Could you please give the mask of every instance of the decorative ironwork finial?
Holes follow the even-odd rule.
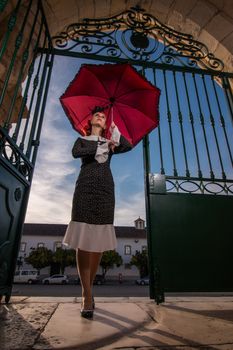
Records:
[[[141,8],[142,7],[138,4],[137,4],[133,7],[131,7],[129,8],[137,12],[145,12],[145,9]]]

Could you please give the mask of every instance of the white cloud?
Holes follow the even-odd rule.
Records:
[[[117,180],[118,184],[121,184],[122,183],[127,179],[131,177],[131,174],[122,174],[124,175],[119,175],[117,176]]]
[[[55,77],[56,83],[52,82],[50,87],[42,130],[41,139],[33,179],[26,218],[26,222],[37,223],[55,223],[68,224],[71,216],[71,210],[73,194],[76,179],[79,173],[81,162],[79,159],[74,160],[71,153],[71,149],[75,140],[78,135],[72,128],[61,107],[59,97],[64,89],[64,84],[58,83],[57,77]],[[114,225],[130,226],[134,224],[134,220],[140,216],[145,219],[145,199],[144,192],[141,191],[127,197],[127,201],[120,196],[116,196],[115,218]],[[118,173],[116,177],[116,187],[120,190],[132,176],[133,168],[129,167],[126,173]],[[122,163],[118,163],[122,166]]]
[[[61,223],[67,223],[70,218],[71,205],[72,195],[75,183],[67,181],[67,176],[73,175],[74,179],[79,170],[79,162],[72,162],[71,148],[75,139],[76,135],[64,129],[56,127],[56,119],[61,118],[61,114],[57,113],[59,103],[56,99],[52,100],[49,99],[46,111],[44,123],[42,130],[41,144],[39,148],[38,157],[34,173],[26,220],[26,222]]]
[[[136,220],[139,216],[143,219],[145,220],[145,195],[143,191],[135,193],[129,197],[127,201],[122,199],[120,199],[116,201],[115,213],[114,225],[121,226],[133,226],[134,224],[134,220]]]

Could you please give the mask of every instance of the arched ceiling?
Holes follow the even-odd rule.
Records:
[[[225,70],[233,72],[233,0],[42,0],[42,2],[47,20],[51,36],[53,36],[64,30],[67,25],[80,21],[84,18],[102,18],[116,15],[125,10],[130,9],[130,7],[138,5],[145,9],[147,13],[155,17],[164,24],[171,27],[176,30],[184,33],[193,35],[194,39],[203,42],[215,56],[223,61],[225,65]],[[11,0],[3,13],[0,13],[0,23],[13,10],[18,0]],[[21,2],[27,4],[28,0]]]
[[[53,36],[64,30],[67,25],[80,21],[84,18],[101,18],[115,15],[133,6],[139,5],[148,13],[154,16],[160,21],[178,31],[193,35],[194,39],[198,40],[204,43],[215,56],[223,61],[225,65],[225,70],[233,71],[233,0],[143,0],[139,1],[135,0],[68,0],[42,0],[51,36]]]

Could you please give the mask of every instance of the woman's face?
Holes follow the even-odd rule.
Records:
[[[101,112],[96,112],[93,116],[91,120],[91,124],[93,125],[97,125],[101,127],[103,129],[107,128],[106,127],[106,117],[105,113]]]

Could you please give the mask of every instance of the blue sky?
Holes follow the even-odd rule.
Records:
[[[73,158],[71,152],[72,146],[79,134],[73,129],[60,104],[59,98],[75,75],[84,61],[79,59],[58,57],[55,60],[51,80],[41,137],[31,190],[26,218],[26,222],[43,223],[61,223],[66,224],[70,221],[71,205],[75,182],[78,176],[80,170],[81,160]],[[113,155],[111,162],[111,168],[115,184],[115,216],[114,225],[133,226],[135,221],[139,216],[145,220],[145,206],[143,170],[142,141],[131,151],[126,153]]]
[[[60,104],[59,98],[78,71],[82,63],[96,64],[96,61],[60,56],[55,58],[42,131],[40,145],[34,175],[26,218],[26,222],[51,223],[68,223],[70,219],[71,207],[74,186],[79,173],[81,163],[80,159],[73,159],[71,152],[72,146],[79,134],[73,129]],[[115,183],[115,196],[116,200],[114,225],[132,226],[139,216],[145,220],[145,203],[143,157],[142,140],[134,149],[129,152],[112,156],[111,167]],[[233,179],[232,167],[223,132],[220,122],[220,115],[214,94],[213,85],[209,76],[204,78],[211,100],[209,109],[201,76],[196,77],[201,107],[205,122],[205,127],[212,164],[216,177],[221,178],[221,169],[213,129],[210,122],[210,112],[212,112],[225,172],[229,178]],[[173,137],[177,168],[179,176],[185,176],[185,166],[181,132],[178,115],[178,105],[175,90],[173,74],[170,70],[167,74],[167,88],[172,120]],[[189,109],[182,72],[176,73],[180,107],[182,114],[186,148],[190,173],[194,178],[198,175],[193,137],[189,115]],[[160,120],[165,173],[173,176],[173,167],[169,129],[167,115],[167,106],[164,81],[162,71],[157,70],[156,77],[156,84],[162,91],[160,101]],[[190,105],[194,117],[196,134],[201,168],[204,177],[209,177],[210,173],[203,133],[199,117],[200,111],[191,74],[186,74]],[[161,166],[160,162],[158,136],[158,129],[154,129],[150,134],[151,173],[160,173]],[[215,83],[219,101],[225,122],[229,140],[233,130],[231,118],[223,91],[219,85]],[[154,84],[152,70],[148,68],[146,77]]]

